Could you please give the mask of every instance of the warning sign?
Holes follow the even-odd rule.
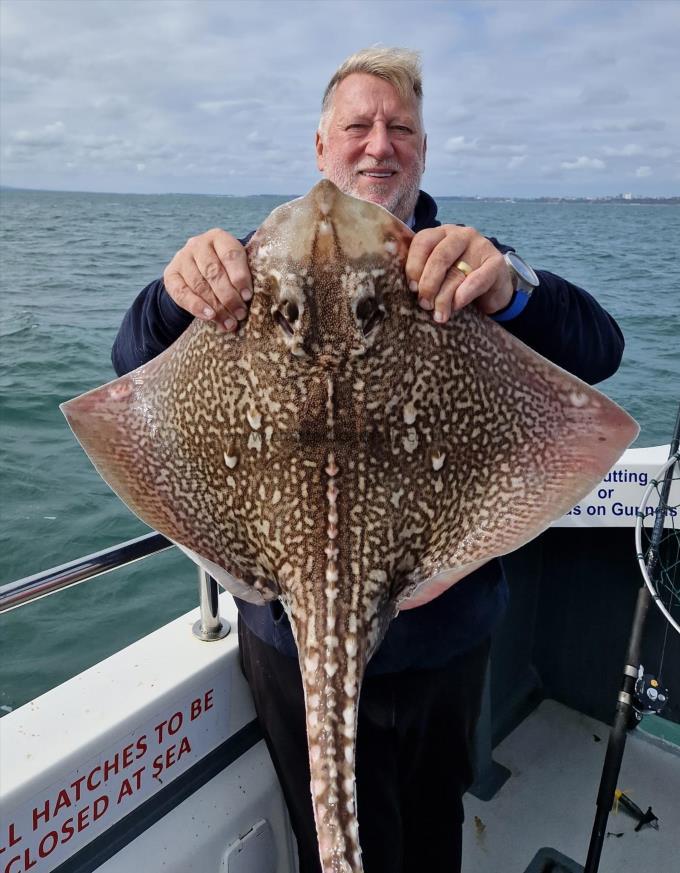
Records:
[[[226,739],[227,703],[228,696],[224,681],[204,688],[187,699],[175,703],[105,749],[86,763],[37,795],[0,824],[0,873],[47,873],[181,774]]]

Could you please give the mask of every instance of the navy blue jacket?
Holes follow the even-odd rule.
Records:
[[[491,633],[502,616],[508,599],[508,590],[501,562],[494,559],[426,605],[400,613],[390,624],[385,639],[369,663],[366,675],[412,669],[435,668],[477,645]],[[537,271],[541,283],[523,311],[512,320],[503,322],[503,327],[548,359],[592,385],[612,375],[619,366],[624,346],[623,336],[617,324],[586,291],[549,272]],[[177,339],[194,318],[174,303],[159,279],[144,288],[126,314],[113,346],[112,361],[118,376],[129,372],[155,357]],[[255,634],[287,656],[298,657],[288,619],[278,600],[264,607],[236,600],[242,619]],[[436,202],[422,191],[415,210],[415,231],[438,226]],[[491,241],[502,253],[511,249],[491,237]]]

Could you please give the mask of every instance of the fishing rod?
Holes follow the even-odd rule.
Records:
[[[643,630],[649,607],[652,602],[657,604],[667,620],[678,631],[680,627],[670,613],[671,604],[680,602],[680,589],[663,564],[660,547],[663,539],[665,522],[670,518],[672,525],[671,537],[676,545],[677,558],[669,570],[676,571],[680,558],[680,548],[677,544],[680,531],[674,524],[679,507],[669,507],[668,503],[673,481],[678,479],[680,432],[680,409],[679,405],[668,461],[647,489],[637,513],[636,534],[636,548],[644,581],[638,593],[621,686],[618,696],[615,718],[611,729],[596,802],[596,813],[584,873],[597,873],[609,815],[616,797],[631,803],[629,799],[616,790],[629,726],[641,718],[641,712],[659,712],[668,696],[656,680],[645,675],[640,660],[640,654]],[[635,814],[641,824],[658,825],[651,809],[644,813],[637,808],[626,807]],[[646,523],[653,515],[653,525],[647,550],[643,547],[642,534]],[[655,491],[659,498],[658,506],[648,513],[648,503]]]

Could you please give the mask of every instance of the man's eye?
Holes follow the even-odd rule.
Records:
[[[397,132],[402,133],[413,133],[412,129],[407,126],[403,125],[393,125],[391,129]]]

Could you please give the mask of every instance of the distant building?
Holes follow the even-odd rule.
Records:
[[[633,195],[629,192],[627,192],[622,195],[622,196],[624,200],[632,200]]]

